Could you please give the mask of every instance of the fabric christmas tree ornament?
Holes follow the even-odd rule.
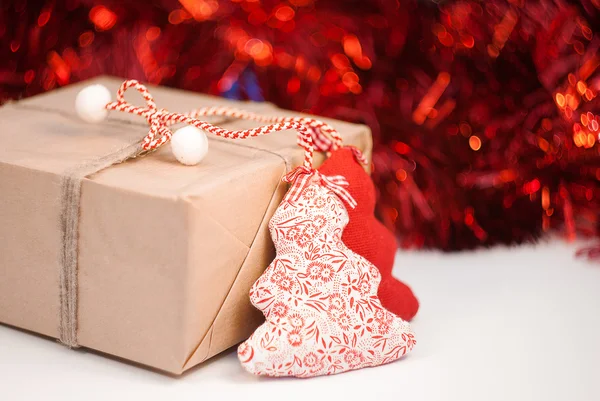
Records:
[[[339,373],[356,369],[381,365],[397,360],[413,348],[416,342],[408,323],[384,308],[377,297],[377,291],[381,276],[377,268],[367,260],[350,250],[342,240],[344,229],[350,219],[342,201],[354,209],[356,202],[344,187],[349,183],[341,176],[327,176],[311,168],[299,167],[283,178],[292,185],[268,225],[278,255],[252,287],[250,293],[251,303],[265,314],[266,321],[238,349],[239,360],[247,371],[257,375],[309,377]]]
[[[348,209],[349,221],[343,232],[342,240],[348,248],[365,258],[379,269],[381,277],[378,293],[379,298],[383,306],[393,313],[405,320],[411,320],[417,313],[419,306],[419,302],[409,287],[392,276],[392,272],[397,245],[394,235],[379,221],[375,218],[374,213],[376,200],[375,187],[370,177],[365,171],[356,158],[354,148],[345,147],[334,151],[318,170],[324,175],[342,175],[349,182],[348,191],[357,202],[357,207],[353,209]]]

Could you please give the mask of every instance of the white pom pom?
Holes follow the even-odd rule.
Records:
[[[196,165],[204,158],[208,150],[208,140],[206,134],[201,130],[193,126],[186,126],[179,129],[172,135],[171,144],[172,153],[180,163],[187,165]]]
[[[111,95],[108,89],[104,86],[99,84],[94,84],[86,87],[79,92],[75,101],[75,108],[78,115],[84,120],[91,123],[97,123],[102,121],[108,116],[108,111],[105,107],[111,100]]]

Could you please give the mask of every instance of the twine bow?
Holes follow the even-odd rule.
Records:
[[[309,184],[314,177],[321,182],[319,183],[332,191],[350,207],[353,209],[357,206],[357,203],[349,192],[344,188],[349,185],[346,179],[342,175],[329,176],[321,174],[319,171],[302,166],[293,170],[284,177],[282,181],[292,183],[288,196],[291,202],[297,201],[300,197],[302,192]]]
[[[144,151],[151,151],[158,148],[170,140],[173,134],[169,126],[178,123],[185,123],[222,137],[234,139],[242,139],[266,134],[275,131],[293,129],[298,132],[298,144],[305,149],[305,159],[304,166],[308,168],[312,167],[312,158],[313,148],[327,152],[335,150],[342,146],[342,139],[338,132],[327,123],[307,117],[271,117],[258,115],[250,112],[226,107],[211,107],[203,108],[186,113],[176,113],[163,109],[158,109],[153,97],[144,85],[135,80],[126,80],[117,91],[117,100],[106,105],[106,109],[130,113],[144,117],[150,126],[149,131],[142,141],[142,147]],[[262,122],[273,123],[252,130],[230,131],[197,119],[198,116],[208,116],[211,115],[226,116]],[[146,103],[146,107],[139,107],[129,104],[124,98],[125,92],[132,87],[142,96]],[[369,163],[362,153],[357,148],[351,147],[357,160],[365,165]]]
[[[117,92],[117,101],[106,105],[107,110],[114,110],[139,115],[145,118],[150,126],[149,131],[142,141],[142,148],[147,151],[156,149],[168,141],[172,137],[172,133],[168,126],[178,122],[182,122],[185,120],[184,116],[177,113],[171,113],[164,109],[158,109],[153,97],[144,85],[140,84],[137,80],[126,80],[120,87]],[[146,107],[139,107],[129,104],[124,98],[125,92],[131,87],[135,88],[140,94],[146,102]]]
[[[294,130],[298,132],[298,142],[305,152],[303,166],[307,168],[312,168],[313,151],[314,145],[310,127],[295,118],[284,118],[281,122],[274,118],[274,123],[252,129],[233,131],[218,127],[194,117],[194,112],[184,114],[180,113],[170,112],[164,109],[158,109],[154,99],[145,86],[134,80],[128,80],[123,83],[117,93],[117,101],[106,105],[107,109],[135,114],[146,118],[150,126],[149,132],[142,141],[142,147],[144,151],[150,151],[158,148],[171,139],[172,133],[169,126],[178,123],[185,123],[220,137],[231,139],[244,139],[268,134],[275,131]],[[142,96],[146,102],[146,107],[140,107],[134,106],[125,101],[124,96],[125,91],[131,87],[135,88]]]

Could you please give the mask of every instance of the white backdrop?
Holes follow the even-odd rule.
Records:
[[[268,379],[253,377],[241,369],[233,352],[228,352],[177,379],[86,351],[71,351],[53,341],[0,325],[0,400],[209,400],[213,399],[266,400],[318,400],[323,399],[358,400],[390,398],[394,400],[423,401],[596,401],[600,400],[600,263],[573,257],[577,246],[553,240],[538,245],[451,254],[432,252],[402,252],[398,254],[394,274],[410,285],[420,299],[421,308],[413,323],[418,342],[413,352],[402,360],[386,366],[315,379]]]

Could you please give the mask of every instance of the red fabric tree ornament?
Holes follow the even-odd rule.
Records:
[[[319,169],[322,174],[329,175],[343,175],[349,184],[348,189],[350,195],[357,201],[357,208],[348,209],[349,222],[344,231],[342,239],[348,248],[365,258],[379,269],[381,276],[378,294],[380,300],[384,307],[405,320],[411,320],[417,313],[419,306],[419,302],[409,287],[392,276],[392,272],[397,246],[396,238],[374,215],[376,200],[375,187],[370,177],[356,159],[353,148],[345,147],[332,152],[330,156]]]
[[[357,204],[345,188],[349,183],[341,176],[328,176],[304,166],[292,171],[283,179],[293,184],[270,221],[269,228],[277,253],[276,258],[252,287],[250,293],[251,303],[265,314],[266,321],[238,349],[238,356],[245,370],[258,375],[307,377],[334,374],[356,369],[381,365],[397,360],[411,350],[416,342],[408,323],[384,308],[376,295],[381,276],[377,268],[366,259],[350,250],[341,239],[349,218],[342,200],[352,209]],[[313,151],[310,139],[305,145],[308,153]]]

